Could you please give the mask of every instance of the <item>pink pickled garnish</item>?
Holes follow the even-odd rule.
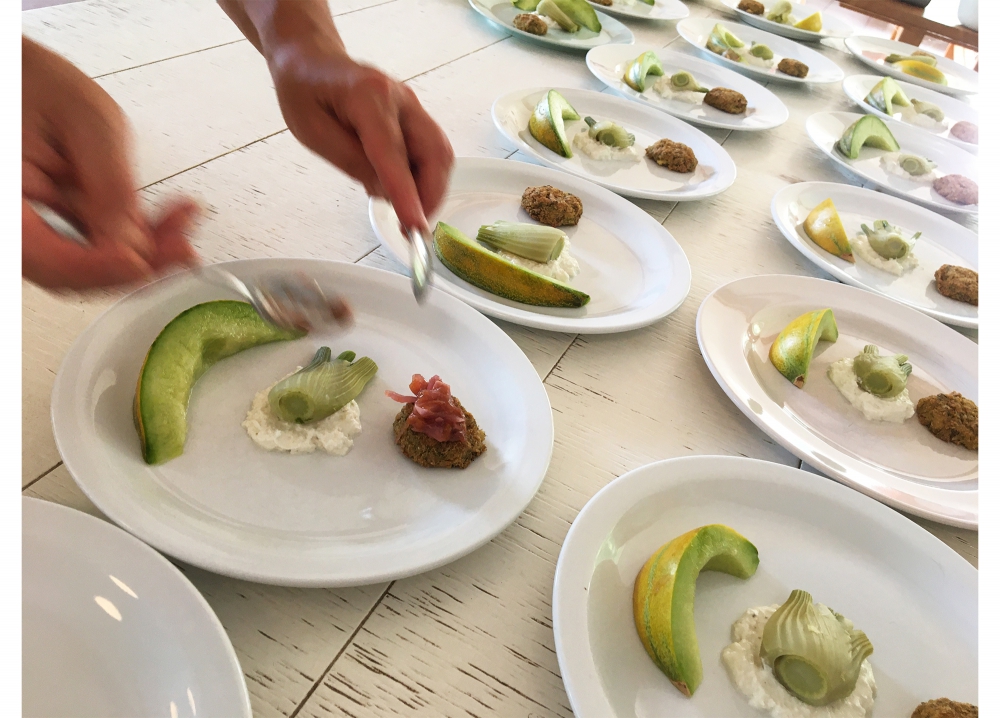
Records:
[[[414,396],[407,396],[386,390],[386,395],[397,402],[414,405],[406,424],[416,432],[423,433],[440,442],[459,441],[465,440],[466,421],[463,411],[455,404],[449,385],[445,383],[436,375],[427,380],[421,374],[414,374],[409,387]]]

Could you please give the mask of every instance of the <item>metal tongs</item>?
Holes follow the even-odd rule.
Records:
[[[327,295],[316,280],[301,272],[274,275],[250,284],[244,282],[231,273],[214,265],[208,265],[195,268],[195,275],[217,286],[235,291],[245,298],[264,320],[282,329],[298,331],[309,331],[322,325],[334,323],[346,328],[353,323],[353,312],[345,300],[339,295]]]
[[[424,233],[417,229],[410,229],[405,232],[410,245],[411,283],[414,296],[418,303],[422,304],[425,300],[433,278],[433,271],[431,261],[431,254],[432,250],[430,241]]]

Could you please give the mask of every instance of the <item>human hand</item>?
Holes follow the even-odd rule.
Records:
[[[130,165],[130,139],[127,123],[119,107],[99,85],[61,57],[23,37],[22,42],[22,275],[43,287],[78,289],[124,284],[143,279],[171,265],[193,263],[197,257],[185,238],[197,214],[197,206],[190,199],[175,200],[155,222],[142,214]],[[47,206],[67,220],[84,236],[86,244],[65,237],[50,227],[34,209],[32,202]]]
[[[404,228],[428,229],[427,217],[440,205],[447,187],[454,154],[449,141],[441,129],[426,112],[411,89],[376,69],[352,60],[338,43],[292,43],[269,53],[269,62],[283,116],[293,135],[307,147],[362,183],[369,195],[388,199],[393,205]]]

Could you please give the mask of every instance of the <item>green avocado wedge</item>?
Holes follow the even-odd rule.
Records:
[[[876,84],[865,98],[865,102],[892,117],[896,107],[911,107],[912,104],[898,84],[891,77],[885,77]]]
[[[893,152],[900,151],[900,146],[883,120],[874,115],[865,115],[847,128],[835,147],[840,153],[850,159],[858,159],[862,146],[869,146]]]
[[[437,255],[444,265],[460,278],[491,293],[514,301],[536,306],[576,308],[586,305],[591,299],[588,295],[567,285],[514,264],[467,237],[454,227],[439,221],[434,232],[434,246]]]
[[[561,10],[573,20],[577,24],[595,33],[599,33],[603,29],[596,12],[593,7],[587,0],[554,0]]]
[[[264,321],[247,302],[224,300],[199,304],[179,314],[160,332],[148,351],[138,378],[133,408],[134,420],[139,436],[144,460],[151,465],[161,464],[183,454],[187,430],[187,408],[193,386],[206,370],[220,360],[255,346],[278,341],[292,340],[305,335],[280,329]]]
[[[526,12],[534,12],[541,0],[513,0],[513,5],[517,8]]]
[[[529,120],[529,134],[547,148],[568,159],[573,156],[569,140],[566,135],[565,120],[580,120],[580,115],[561,94],[554,90],[550,90],[537,104]]]
[[[648,75],[662,76],[664,72],[662,64],[655,52],[647,51],[628,63],[625,68],[622,79],[627,85],[638,92],[643,92],[646,87],[646,79]]]
[[[695,628],[694,609],[696,581],[701,571],[716,571],[726,573],[745,580],[754,575],[759,564],[758,550],[750,541],[728,526],[714,523],[685,533],[660,547],[648,560],[637,575],[633,590],[633,619],[642,644],[653,661],[685,696],[693,695],[702,681],[703,671]]]

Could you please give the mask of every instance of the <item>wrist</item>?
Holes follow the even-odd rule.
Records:
[[[261,51],[272,70],[293,63],[319,57],[347,57],[346,49],[335,27],[326,2],[322,0],[318,3],[307,0],[275,0],[269,3],[245,3],[260,38]]]

